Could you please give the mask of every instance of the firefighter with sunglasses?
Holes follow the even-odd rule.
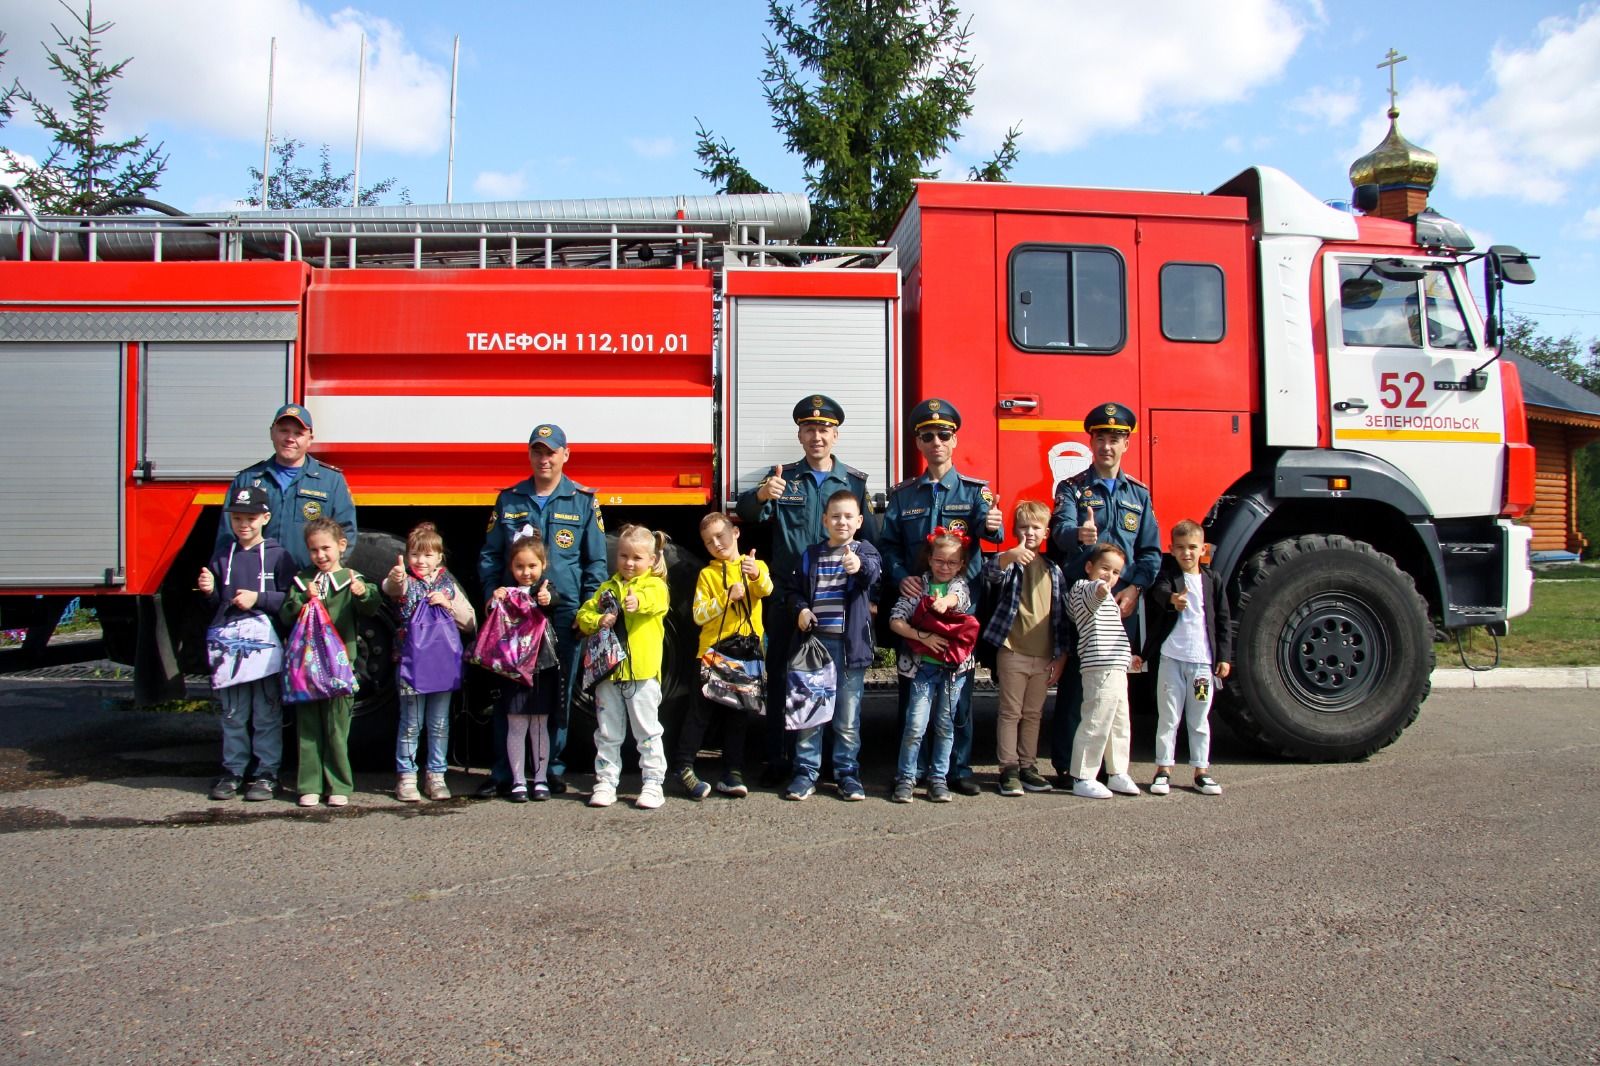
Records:
[[[877,544],[883,559],[883,593],[891,604],[900,595],[920,595],[923,580],[913,575],[922,548],[933,529],[940,526],[971,538],[973,543],[965,576],[975,587],[983,560],[982,541],[996,547],[1004,540],[1003,517],[987,481],[958,472],[953,463],[962,418],[953,404],[940,398],[929,398],[914,406],[908,419],[917,447],[926,465],[924,473],[897,484],[891,491]],[[979,789],[970,767],[973,732],[971,708],[971,685],[965,687],[954,717],[956,733],[949,776],[951,790],[967,795],[978,795]],[[903,715],[907,685],[901,684],[900,708]]]

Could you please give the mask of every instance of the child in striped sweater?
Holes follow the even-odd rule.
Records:
[[[1119,608],[1112,593],[1126,563],[1126,554],[1114,544],[1101,542],[1089,555],[1085,564],[1086,577],[1077,581],[1068,593],[1067,605],[1078,631],[1078,655],[1083,685],[1082,717],[1074,738],[1071,755],[1074,796],[1096,799],[1109,798],[1113,792],[1136,796],[1141,792],[1127,772],[1131,734],[1127,674],[1141,661],[1132,653]],[[1109,778],[1103,786],[1096,779],[1102,760]]]

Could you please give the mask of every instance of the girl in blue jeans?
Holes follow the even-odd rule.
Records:
[[[421,693],[399,680],[400,714],[396,745],[396,800],[419,803],[424,793],[431,801],[451,798],[445,779],[450,705],[460,678],[450,690]],[[399,557],[382,584],[382,590],[390,600],[401,627],[396,636],[396,650],[404,648],[404,628],[422,603],[446,607],[464,635],[477,627],[473,608],[444,564],[444,545],[435,524],[424,521],[408,534],[405,556]],[[428,737],[424,787],[419,793],[416,757],[419,735],[425,728]]]
[[[955,709],[976,665],[973,653],[977,631],[972,593],[963,575],[971,541],[962,533],[938,527],[926,538],[918,573],[925,576],[925,590],[920,596],[900,596],[891,612],[890,629],[905,641],[897,662],[898,672],[911,682],[892,802],[911,803],[917,772],[918,753],[932,721],[933,747],[926,799],[932,802],[950,802],[951,796],[946,782],[954,737],[953,722]],[[913,621],[924,598],[946,632],[934,632]]]

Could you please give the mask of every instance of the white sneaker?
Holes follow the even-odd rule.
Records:
[[[642,785],[640,793],[635,802],[635,807],[639,809],[653,810],[661,807],[665,801],[662,785],[656,782],[646,782]]]
[[[587,803],[588,807],[601,808],[608,807],[614,804],[617,798],[615,788],[605,784],[596,784]]]
[[[319,805],[321,801],[320,794],[300,794],[297,804],[301,807],[315,807]]]
[[[1073,795],[1081,798],[1096,799],[1106,799],[1111,797],[1112,793],[1108,788],[1092,778],[1075,780],[1072,790]]]
[[[1141,789],[1128,774],[1115,774],[1108,777],[1107,787],[1113,792],[1125,795],[1136,796],[1141,795]]]
[[[1221,786],[1207,774],[1200,774],[1195,777],[1195,787],[1202,795],[1220,795],[1222,790]]]
[[[345,807],[348,803],[348,796],[337,794],[328,794],[326,802],[329,807]]]
[[[1170,775],[1165,772],[1157,772],[1148,788],[1149,794],[1163,796],[1170,794]]]

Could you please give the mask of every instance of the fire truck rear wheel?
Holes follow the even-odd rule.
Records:
[[[398,703],[395,685],[393,656],[396,625],[393,614],[385,605],[384,609],[358,619],[359,661],[357,675],[360,686],[353,711],[352,748],[358,748],[356,736],[359,730],[362,751],[368,746],[366,734],[372,733],[371,746],[376,750],[383,748],[392,756]],[[376,586],[394,565],[396,557],[405,551],[404,539],[385,532],[361,530],[345,560],[345,565],[359,572],[366,581]]]
[[[1223,710],[1237,730],[1278,754],[1311,761],[1344,761],[1364,758],[1393,742],[1415,719],[1430,690],[1434,653],[1427,604],[1394,560],[1366,543],[1339,536],[1307,535],[1274,543],[1248,560],[1240,574],[1233,678]]]

